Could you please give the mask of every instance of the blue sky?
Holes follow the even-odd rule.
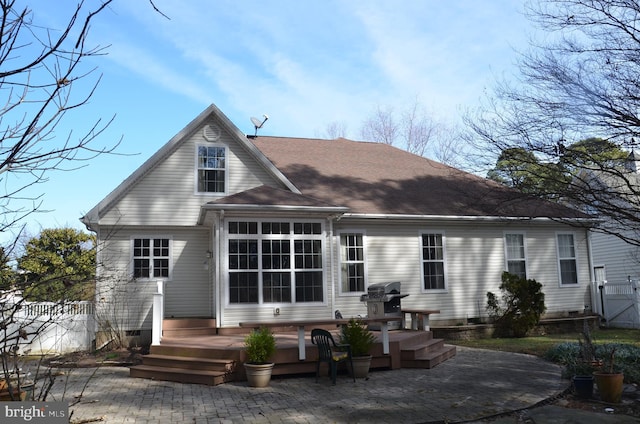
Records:
[[[514,73],[515,51],[524,49],[532,29],[522,14],[522,2],[510,0],[407,0],[403,1],[353,0],[277,0],[273,1],[227,0],[153,0],[170,20],[154,12],[147,1],[119,0],[93,22],[87,44],[108,46],[107,55],[93,59],[103,79],[89,104],[73,112],[56,130],[57,137],[83,133],[97,119],[116,119],[99,138],[99,145],[110,145],[122,138],[117,155],[101,156],[82,169],[49,174],[49,181],[34,188],[34,194],[42,194],[42,209],[50,212],[30,216],[27,231],[36,235],[40,229],[67,226],[82,228],[79,218],[94,206],[150,156],[211,103],[214,103],[244,132],[254,133],[249,117],[267,114],[270,118],[260,133],[266,135],[313,137],[322,136],[330,122],[345,122],[349,138],[359,139],[360,125],[376,106],[390,106],[400,110],[417,99],[435,118],[455,122],[462,108],[473,107],[500,75]],[[60,27],[70,13],[61,5],[75,2],[32,2],[36,20]]]

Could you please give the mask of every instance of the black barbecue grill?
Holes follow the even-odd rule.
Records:
[[[401,317],[401,298],[408,296],[408,294],[401,294],[401,282],[386,282],[373,284],[368,287],[367,294],[362,295],[360,300],[367,303],[367,310],[368,318]],[[398,321],[392,321],[388,322],[388,329],[400,329],[402,324]],[[376,323],[370,323],[369,328],[373,330],[380,330],[380,324]]]

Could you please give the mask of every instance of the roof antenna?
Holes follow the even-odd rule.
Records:
[[[269,118],[266,114],[263,114],[264,119],[261,122],[258,118],[252,117],[250,118],[255,128],[254,138],[255,137],[257,137],[257,133],[258,129],[260,129]]]

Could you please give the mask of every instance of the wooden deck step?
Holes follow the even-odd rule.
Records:
[[[163,320],[163,329],[162,333],[163,337],[183,337],[198,336],[215,335],[217,334],[216,319],[198,318],[190,318],[188,319],[167,319]]]
[[[432,339],[421,341],[417,343],[406,346],[402,346],[401,351],[401,368],[424,368],[429,369],[434,367],[456,355],[456,347],[451,345],[445,345],[443,339]]]
[[[436,351],[425,353],[410,360],[401,360],[402,368],[421,368],[430,369],[447,360],[455,356],[456,354],[456,350],[455,346],[447,345]]]
[[[233,372],[236,363],[233,360],[195,357],[162,355],[154,354],[148,354],[143,357],[143,364],[151,366],[183,369],[204,370],[210,371]]]
[[[423,356],[428,353],[439,350],[444,346],[444,339],[430,339],[407,345],[403,345],[401,348],[401,360],[411,360]]]
[[[144,364],[130,367],[130,376],[136,378],[144,378],[165,381],[171,381],[183,383],[196,384],[216,385],[234,381],[234,377],[231,373],[220,371],[195,370],[152,366]]]

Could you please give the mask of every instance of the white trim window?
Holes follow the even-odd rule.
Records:
[[[573,233],[557,233],[557,245],[558,265],[560,281],[560,285],[567,285],[572,286],[578,284],[577,265],[577,256],[575,246],[575,238]]]
[[[227,225],[228,250],[227,254],[228,282],[228,304],[296,303],[323,302],[325,289],[324,282],[323,256],[324,246],[324,230],[321,222],[230,221]]]
[[[345,294],[352,293],[364,293],[367,284],[366,277],[366,267],[365,236],[364,232],[357,231],[347,232],[339,233],[340,247],[340,263],[341,293]]]
[[[423,232],[420,234],[421,246],[422,277],[423,291],[446,290],[446,268],[445,235],[441,232]]]
[[[525,233],[504,233],[505,256],[506,270],[510,273],[526,279],[527,275]]]
[[[225,146],[221,145],[197,145],[197,158],[196,193],[206,193],[223,194],[226,192],[227,170],[227,150]]]
[[[159,279],[170,280],[172,273],[172,239],[169,237],[135,237],[131,239],[131,254],[132,274],[133,278],[138,280]]]

